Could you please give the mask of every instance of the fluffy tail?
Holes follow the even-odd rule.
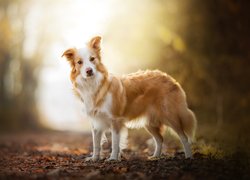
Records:
[[[197,125],[197,121],[195,116],[193,112],[189,109],[185,110],[185,111],[181,113],[181,120],[182,128],[190,143],[194,141]]]

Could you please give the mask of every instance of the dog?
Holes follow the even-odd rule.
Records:
[[[104,132],[110,128],[112,135],[112,151],[108,160],[118,160],[121,151],[127,135],[127,128],[140,126],[145,128],[153,137],[155,144],[155,149],[152,158],[156,158],[160,156],[163,142],[162,130],[164,126],[170,127],[178,135],[183,146],[186,158],[192,158],[191,144],[195,134],[197,123],[194,113],[188,107],[184,90],[181,87],[172,77],[158,70],[150,70],[142,71],[122,76],[116,76],[109,73],[102,62],[101,49],[101,36],[96,36],[91,39],[82,49],[72,48],[67,49],[62,55],[69,63],[71,67],[70,79],[73,85],[73,90],[82,103],[83,108],[87,115],[91,119],[93,142],[93,155],[85,160],[88,161],[95,161],[100,160],[101,142]]]

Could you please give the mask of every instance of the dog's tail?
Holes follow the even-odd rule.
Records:
[[[180,117],[182,128],[184,132],[185,135],[187,136],[188,140],[190,143],[194,141],[196,129],[197,127],[197,121],[195,116],[193,112],[189,109],[184,108],[186,109],[181,111],[183,112],[180,112]]]

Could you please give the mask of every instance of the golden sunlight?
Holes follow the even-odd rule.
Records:
[[[50,11],[49,16],[45,18],[48,20],[48,30],[50,30],[51,36],[55,36],[57,40],[50,44],[51,52],[45,59],[45,64],[41,71],[40,81],[41,81],[40,87],[38,93],[39,106],[41,113],[43,124],[54,129],[63,130],[76,130],[83,131],[89,129],[89,123],[85,119],[81,112],[81,108],[73,94],[71,88],[71,83],[69,79],[69,75],[70,69],[66,61],[60,58],[62,53],[66,48],[73,47],[80,47],[92,36],[97,35],[95,34],[102,35],[105,31],[106,25],[111,15],[112,0],[104,1],[97,0],[89,1],[84,1],[79,0],[75,1],[62,1],[50,4],[36,3],[38,9],[34,8],[32,10],[37,12],[37,10],[44,11]],[[32,17],[34,16],[31,11]]]
[[[90,126],[88,122],[81,112],[81,108],[73,94],[71,89],[72,85],[69,79],[69,75],[70,69],[66,61],[60,57],[65,48],[74,47],[81,48],[93,35],[99,35],[103,36],[102,51],[104,63],[111,73],[120,74],[131,72],[141,69],[147,69],[148,65],[159,58],[161,48],[158,48],[161,42],[167,44],[173,44],[174,48],[180,51],[185,51],[185,45],[181,38],[176,34],[169,30],[167,26],[162,27],[160,18],[163,14],[161,4],[147,0],[143,2],[143,7],[140,2],[128,1],[103,0],[84,1],[78,0],[74,1],[64,0],[62,1],[34,1],[28,8],[30,9],[29,14],[28,32],[29,34],[25,48],[26,54],[32,54],[36,48],[33,44],[39,44],[41,52],[45,51],[46,53],[43,57],[43,64],[39,78],[40,81],[37,96],[41,119],[43,124],[54,129],[65,130],[88,130]],[[177,4],[172,1],[172,6]],[[158,38],[158,42],[154,41]]]

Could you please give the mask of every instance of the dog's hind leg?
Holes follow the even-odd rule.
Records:
[[[161,134],[161,127],[155,127],[148,125],[146,126],[145,127],[145,128],[152,136],[154,140],[155,144],[155,150],[153,156],[151,158],[159,157],[161,154],[163,139],[162,135]]]
[[[181,127],[181,131],[178,134],[183,145],[185,152],[186,159],[187,158],[192,158],[191,142],[193,141],[195,135],[197,124],[197,122],[195,116],[193,112],[187,108],[183,108],[179,113]]]
[[[170,122],[169,126],[176,132],[179,137],[184,149],[186,159],[187,158],[191,158],[192,156],[191,144],[188,140],[188,138],[184,132],[183,129],[182,124],[180,118],[177,117],[179,116],[172,116],[170,119],[169,118]]]
[[[192,153],[191,146],[190,141],[189,143],[187,136],[183,133],[179,133],[181,134],[178,134],[180,138],[180,140],[182,144],[184,149],[186,159],[187,158],[192,158]]]

